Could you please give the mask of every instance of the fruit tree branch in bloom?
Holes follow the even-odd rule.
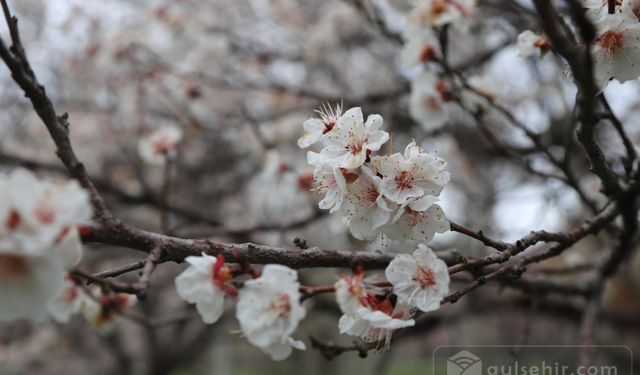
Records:
[[[581,297],[591,306],[599,302],[603,284],[631,254],[637,235],[637,198],[640,191],[640,176],[634,167],[637,157],[633,144],[603,96],[596,100],[600,89],[594,76],[591,46],[596,39],[594,26],[585,18],[577,2],[568,0],[568,10],[578,27],[581,41],[575,41],[549,0],[533,0],[553,51],[569,62],[578,89],[577,108],[577,137],[594,172],[601,182],[608,203],[601,209],[579,184],[567,156],[554,153],[541,135],[531,130],[507,108],[470,84],[463,73],[450,67],[447,59],[449,44],[448,24],[437,26],[442,57],[430,57],[439,72],[422,75],[423,82],[435,83],[437,95],[427,102],[435,106],[452,101],[474,117],[481,132],[500,146],[506,155],[520,161],[527,171],[545,178],[552,177],[574,189],[594,215],[573,228],[561,232],[533,231],[510,244],[448,220],[438,205],[439,195],[450,177],[445,160],[425,150],[413,140],[402,153],[380,153],[391,135],[382,129],[383,117],[373,113],[365,120],[359,106],[342,113],[342,106],[319,112],[321,118],[311,118],[304,123],[305,134],[297,143],[302,149],[319,142],[324,146],[321,152],[308,151],[308,164],[314,167],[313,182],[325,196],[318,207],[340,215],[355,239],[372,240],[381,237],[422,242],[412,254],[392,255],[383,251],[326,250],[298,241],[297,247],[278,247],[242,242],[234,237],[227,242],[206,238],[181,238],[169,234],[169,175],[182,133],[179,129],[162,129],[157,135],[165,142],[160,152],[151,141],[147,150],[151,161],[158,155],[166,168],[160,202],[162,234],[125,224],[110,212],[98,190],[73,148],[69,136],[70,126],[67,114],[59,114],[32,69],[21,42],[15,17],[11,14],[6,0],[0,0],[12,41],[9,47],[0,39],[0,56],[49,132],[56,147],[56,153],[72,177],[88,192],[93,208],[95,224],[77,223],[83,242],[116,246],[143,252],[147,256],[131,264],[92,274],[79,267],[68,269],[73,289],[78,279],[99,286],[103,294],[89,299],[100,302],[97,315],[119,314],[149,292],[153,272],[164,262],[189,263],[189,267],[174,281],[180,298],[195,305],[205,324],[216,323],[224,311],[224,298],[238,298],[237,318],[248,340],[276,359],[287,358],[292,348],[303,349],[305,344],[286,335],[273,342],[258,339],[265,326],[258,319],[267,309],[283,320],[291,333],[307,313],[301,301],[326,293],[335,293],[341,311],[340,332],[376,341],[350,346],[332,346],[313,339],[311,343],[328,357],[354,350],[364,357],[368,350],[389,345],[395,330],[413,326],[417,317],[437,310],[441,304],[457,302],[463,296],[491,281],[534,295],[554,294]],[[523,275],[531,265],[557,256],[584,239],[607,229],[615,244],[605,249],[605,259],[589,268],[598,272],[566,283]],[[521,150],[496,136],[482,121],[485,108],[493,110],[526,135],[533,145],[529,149],[549,160],[557,172],[538,171],[522,157]],[[492,251],[490,255],[467,258],[454,255],[439,256],[422,244],[448,229],[477,241]],[[611,121],[626,148],[625,179],[613,172],[596,137],[596,127],[604,119]],[[297,268],[345,268],[353,270],[333,285],[300,285]],[[286,228],[266,226],[232,229],[223,226],[212,229],[212,234],[245,235],[257,230]],[[488,102],[484,109],[474,108],[463,104],[463,94],[473,94]],[[364,271],[384,269],[387,281],[372,284],[366,280]],[[125,284],[112,278],[141,268],[138,281]],[[596,305],[584,319],[584,332],[591,332],[598,312]],[[450,275],[466,272],[454,281],[467,283],[450,292]],[[363,332],[357,332],[364,321],[376,323]],[[265,265],[262,275],[251,268],[251,264]],[[604,107],[605,115],[597,113],[597,103]],[[16,225],[9,214],[8,227]],[[302,220],[300,226],[319,217]],[[265,327],[277,332],[278,325]],[[383,32],[386,25],[376,19]],[[90,288],[84,287],[81,292],[90,294]],[[438,53],[428,49],[426,56]]]

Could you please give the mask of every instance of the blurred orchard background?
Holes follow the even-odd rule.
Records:
[[[323,249],[385,250],[392,253],[415,248],[404,243],[368,243],[354,239],[339,219],[317,209],[318,195],[308,189],[311,170],[296,142],[302,134],[302,124],[323,103],[362,107],[364,114],[380,113],[397,151],[412,140],[447,160],[452,179],[441,195],[441,206],[449,219],[503,241],[514,241],[533,230],[565,231],[579,224],[607,201],[572,134],[576,88],[566,77],[564,64],[552,54],[539,58],[518,58],[515,46],[516,36],[525,29],[539,30],[533,4],[524,0],[480,0],[464,27],[448,29],[448,63],[530,129],[552,155],[567,149],[573,181],[569,185],[557,166],[507,117],[489,107],[478,117],[458,108],[451,110],[445,125],[431,129],[410,116],[410,83],[418,72],[401,64],[402,34],[411,3],[407,0],[336,1],[294,0],[15,0],[10,2],[19,19],[23,42],[36,73],[59,110],[70,113],[72,143],[111,210],[125,221],[152,231],[164,230],[175,236],[291,247],[296,236]],[[135,311],[148,319],[145,325],[124,318],[110,335],[99,334],[80,316],[67,325],[19,323],[0,324],[0,374],[286,374],[303,370],[308,374],[429,374],[432,348],[445,344],[573,344],[579,341],[583,302],[580,296],[534,294],[496,284],[480,288],[454,304],[447,304],[395,340],[390,351],[369,352],[366,360],[349,351],[328,362],[318,350],[296,351],[288,361],[275,363],[240,337],[231,308],[216,325],[205,326],[192,308],[177,297],[173,279],[185,266],[168,262],[153,273],[153,290]],[[0,68],[0,167],[7,171],[21,164],[43,175],[64,176],[49,135],[4,66]],[[622,344],[640,350],[640,253],[635,253],[605,285],[597,336],[600,344]],[[166,201],[169,225],[161,229],[163,168],[144,164],[137,152],[139,138],[165,125],[177,126],[184,132]],[[531,267],[527,274],[541,280],[558,279],[553,270],[572,268],[560,280],[578,281],[592,269],[607,235],[587,238],[560,256]],[[339,311],[331,294],[309,300],[309,311],[296,336],[349,345],[354,339],[337,334]],[[621,84],[612,80],[604,93],[635,145],[640,141],[640,85],[636,80]],[[93,245],[85,247],[84,267],[95,272],[140,259],[136,252]],[[438,252],[474,258],[492,253],[479,242],[452,232],[437,235],[430,246]],[[618,162],[625,152],[612,126],[598,127],[598,137],[609,159]],[[345,270],[316,269],[300,271],[301,280],[310,285],[332,283]],[[9,35],[4,24],[1,34],[6,41]]]

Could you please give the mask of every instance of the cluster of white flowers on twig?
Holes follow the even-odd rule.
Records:
[[[249,342],[270,355],[275,360],[283,360],[291,354],[293,347],[304,351],[305,347],[303,342],[292,339],[291,336],[306,313],[301,304],[297,272],[285,266],[272,264],[264,266],[260,275],[248,266],[234,267],[226,264],[223,256],[214,257],[203,254],[199,257],[191,256],[186,259],[190,267],[177,277],[175,282],[178,295],[187,302],[195,304],[200,315],[205,323],[210,324],[217,322],[223,314],[225,296],[238,296],[236,315],[243,333]],[[240,282],[242,286],[239,290],[231,281],[244,274],[252,275],[252,279]]]
[[[34,175],[24,169],[18,169],[9,174],[0,174],[0,289],[3,301],[0,305],[0,321],[11,320],[22,317],[42,321],[47,315],[46,303],[63,289],[65,273],[78,261],[81,255],[81,243],[79,239],[78,227],[90,221],[92,213],[88,195],[75,181],[60,183],[37,179]]]
[[[135,297],[124,294],[102,295],[98,289],[90,291],[80,286],[80,282],[67,274],[80,260],[82,253],[82,246],[79,235],[91,221],[92,211],[88,193],[75,181],[59,182],[38,179],[32,173],[22,169],[17,169],[8,174],[0,174],[0,300],[0,321],[9,321],[22,318],[41,322],[50,314],[57,322],[68,322],[73,315],[81,311],[94,326],[102,330],[112,326],[123,307],[131,305]]]
[[[433,64],[427,64],[434,60],[443,59],[440,37],[446,33],[446,28],[452,26],[460,29],[465,27],[466,21],[474,11],[476,5],[474,0],[417,0],[407,18],[404,36],[406,41],[401,53],[402,60],[405,66],[409,68],[419,67],[420,73],[411,80],[410,115],[426,130],[431,131],[441,127],[447,123],[453,104],[453,99],[451,82],[443,77],[443,71]]]
[[[390,138],[388,133],[382,130],[383,118],[378,115],[370,115],[365,122],[360,108],[351,108],[343,114],[339,105],[335,110],[324,106],[319,118],[311,118],[303,124],[305,133],[298,141],[299,147],[306,148],[318,143],[322,145],[320,152],[308,151],[308,163],[315,168],[313,175],[317,190],[325,195],[318,206],[340,215],[356,239],[372,240],[381,235],[396,239],[408,239],[421,242],[429,242],[435,233],[449,230],[449,224],[437,202],[438,196],[449,179],[445,161],[428,153],[413,142],[408,145],[403,154],[375,155]],[[228,265],[223,256],[214,257],[204,254],[198,257],[188,257],[189,268],[176,278],[176,290],[182,299],[195,305],[204,322],[209,324],[217,322],[224,313],[225,297],[237,297],[236,316],[248,341],[268,354],[275,360],[286,359],[294,348],[304,350],[305,344],[290,337],[307,313],[301,302],[302,294],[296,271],[281,265],[267,264],[260,275],[247,264]],[[343,314],[339,322],[339,332],[362,338],[365,342],[378,342],[385,346],[389,344],[393,330],[414,325],[408,314],[413,307],[428,312],[438,308],[442,299],[448,292],[449,277],[445,263],[437,258],[431,250],[422,245],[411,255],[398,255],[385,270],[389,283],[378,284],[366,282],[363,269],[357,266],[353,276],[344,276],[332,286]],[[237,280],[244,275],[250,275],[250,280]]]
[[[410,317],[409,310],[415,308],[423,312],[435,311],[440,307],[441,301],[448,293],[450,280],[446,263],[435,256],[432,250],[421,244],[413,254],[400,254],[394,258],[385,271],[385,275],[392,288],[391,292],[384,290],[379,283],[367,282],[361,269],[356,269],[353,276],[342,276],[335,284],[336,298],[343,314],[339,321],[339,332],[362,338],[365,342],[373,342],[388,346],[394,330],[412,326],[416,323]]]
[[[375,155],[389,139],[389,134],[382,130],[383,118],[378,114],[369,115],[365,122],[360,108],[351,108],[342,115],[341,108],[320,111],[320,118],[311,118],[304,123],[305,133],[298,141],[299,146],[305,148],[319,142],[323,146],[320,152],[309,151],[307,155],[308,163],[315,168],[313,174],[317,190],[325,195],[318,207],[340,215],[354,237],[363,240],[373,240],[382,235],[395,240],[407,239],[420,242],[430,241],[435,233],[441,233],[449,230],[449,224],[437,202],[438,197],[449,178],[444,160],[429,153],[413,142],[406,146],[403,154]]]
[[[640,75],[640,0],[625,0],[616,3],[613,13],[609,13],[609,6],[607,1],[595,0],[583,0],[582,4],[586,11],[587,18],[592,22],[596,29],[596,38],[591,49],[594,63],[594,74],[596,83],[600,89],[604,90],[611,79],[615,79],[621,82],[637,79]],[[519,56],[526,57],[539,53],[542,55],[552,47],[545,35],[536,35],[532,30],[525,30],[518,37],[517,47]]]
[[[103,334],[107,334],[113,331],[113,330],[126,311],[136,305],[138,299],[135,295],[123,293],[115,293],[111,292],[105,293],[98,287],[94,287],[88,288],[81,284],[83,281],[72,276],[66,276],[63,289],[55,296],[50,300],[47,307],[52,318],[59,323],[68,323],[74,315],[81,313],[94,329]]]
[[[292,348],[304,350],[306,344],[291,337],[306,314],[306,310],[302,303],[303,294],[296,271],[285,266],[273,264],[266,265],[259,274],[247,264],[233,265],[226,264],[223,256],[213,257],[202,253],[200,257],[192,256],[185,259],[190,266],[176,278],[176,288],[179,296],[184,300],[195,305],[203,321],[208,324],[216,323],[224,313],[225,297],[237,297],[236,316],[243,334],[249,342],[271,356],[275,360],[285,360],[292,352]],[[333,286],[338,304],[343,314],[338,323],[340,333],[358,337],[368,343],[377,343],[382,347],[388,347],[394,330],[415,325],[411,315],[412,308],[427,312],[437,310],[449,290],[449,276],[446,264],[434,255],[432,250],[421,244],[418,248],[412,255],[402,254],[394,258],[385,271],[388,282],[372,282],[367,280],[361,267],[356,267],[353,275],[342,276]],[[249,275],[249,280],[239,280],[244,275]]]

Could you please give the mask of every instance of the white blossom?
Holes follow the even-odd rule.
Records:
[[[358,307],[362,306],[362,300],[366,297],[367,293],[366,287],[364,283],[362,274],[357,274],[353,276],[342,276],[335,284],[335,291],[338,304],[342,312],[346,314],[355,314]]]
[[[594,42],[592,50],[594,61],[594,69],[596,81],[600,88],[605,88],[608,82],[612,77],[622,82],[638,78],[640,74],[640,22],[634,21],[618,13],[619,14],[608,15],[602,23],[598,24],[598,36]]]
[[[542,55],[550,49],[550,44],[547,38],[543,36],[537,34],[530,30],[525,30],[518,35],[516,47],[518,56],[525,58],[531,56],[538,54],[538,55]]]
[[[405,32],[405,37],[406,41],[401,51],[401,60],[406,67],[411,68],[427,63],[435,57],[440,55],[439,47],[439,43],[432,28],[429,27],[425,28],[418,26],[411,22],[408,21]]]
[[[437,27],[449,24],[459,24],[471,15],[476,6],[476,0],[418,0],[414,2],[414,7],[409,15],[409,22],[426,27]]]
[[[351,169],[361,167],[371,152],[379,150],[383,144],[387,142],[390,134],[380,129],[383,123],[382,116],[375,114],[369,115],[365,123],[363,120],[363,115],[360,108],[356,107],[348,110],[338,119],[334,128],[326,136],[323,140],[324,147],[320,154],[325,159],[326,163],[336,168],[340,168]]]
[[[380,186],[381,193],[389,200],[398,204],[403,204],[412,198],[417,198],[427,195],[438,196],[451,176],[446,170],[446,161],[432,155],[416,145],[415,141],[405,147],[404,155],[397,153],[386,156],[377,156],[371,159],[376,171],[383,176]]]
[[[106,334],[112,332],[118,322],[122,317],[123,313],[135,306],[137,302],[136,296],[122,293],[102,294],[96,287],[92,291],[92,296],[85,299],[81,309],[82,313],[89,322],[99,333]]]
[[[332,108],[328,105],[323,105],[322,109],[316,110],[316,112],[321,118],[310,118],[303,123],[304,135],[298,139],[298,146],[301,148],[306,148],[318,142],[328,133],[332,130],[342,113],[342,109],[341,105],[337,105],[335,109]]]
[[[92,211],[88,193],[75,181],[69,181],[65,183],[55,183],[45,180],[38,180],[31,172],[21,169],[17,169],[8,176],[5,198],[10,206],[9,212],[6,216],[4,235],[0,237],[0,247],[19,247],[22,253],[36,255],[47,253],[54,243],[60,241],[67,230],[90,222]]]
[[[392,215],[394,209],[384,198],[380,186],[382,179],[376,175],[370,168],[363,166],[361,169],[362,173],[354,183],[349,186],[344,209],[343,210],[349,230],[354,237],[363,240],[374,240],[380,233],[379,228],[388,222]]]
[[[390,223],[381,228],[381,231],[390,238],[396,240],[411,240],[419,242],[427,242],[431,240],[435,233],[443,233],[449,230],[450,226],[440,206],[436,204],[438,198],[428,195],[421,198],[405,202],[397,211]]]
[[[250,182],[246,190],[248,215],[259,224],[279,225],[283,227],[310,217],[315,211],[312,197],[308,192],[308,188],[300,188],[300,174],[287,163],[282,155],[275,150],[269,150],[265,155],[263,168]]]
[[[86,293],[69,277],[65,277],[63,287],[58,294],[48,301],[47,308],[49,313],[56,322],[63,323],[68,323],[72,316],[80,312],[84,303],[86,302]]]
[[[372,291],[368,290],[364,280],[364,271],[360,268],[355,271],[353,276],[343,276],[335,283],[336,299],[343,314],[339,320],[338,325],[340,333],[360,338],[367,342],[382,342],[385,346],[389,345],[392,332],[397,329],[415,325],[412,319],[403,319],[405,311],[396,309],[395,302],[383,295],[377,295]]]
[[[357,308],[355,314],[343,314],[339,320],[339,329],[341,334],[347,334],[351,336],[359,337],[366,342],[382,342],[384,346],[389,346],[391,337],[394,330],[415,325],[414,319],[400,319],[381,311],[372,309],[368,307],[362,306]]]
[[[215,323],[222,315],[224,310],[225,284],[231,277],[230,271],[224,265],[224,257],[214,257],[203,253],[202,256],[189,256],[185,260],[190,266],[175,279],[176,290],[179,296],[184,300],[189,303],[195,304],[197,310],[205,323],[210,324]]]
[[[10,321],[23,318],[42,322],[47,316],[46,306],[48,301],[60,292],[63,286],[65,271],[60,261],[54,256],[31,256],[9,251],[0,251],[0,301],[0,321]]]
[[[309,151],[308,154],[308,160],[310,164],[315,166],[313,176],[316,190],[324,195],[323,199],[319,202],[319,208],[324,209],[329,209],[330,213],[334,213],[341,208],[347,189],[347,182],[343,174],[343,170],[339,168],[334,168],[327,164],[322,164],[323,160],[320,154]]]
[[[393,286],[393,292],[398,296],[398,302],[418,308],[424,312],[438,310],[441,300],[448,294],[450,279],[446,263],[437,257],[431,249],[420,243],[412,255],[404,254],[397,255],[386,268],[385,273],[386,278]]]
[[[22,318],[40,321],[47,317],[47,303],[62,291],[65,274],[81,257],[81,246],[77,226],[90,222],[91,212],[88,195],[75,181],[64,183],[56,183],[38,180],[34,175],[25,170],[18,169],[7,175],[0,175],[0,265],[0,298],[3,302],[0,306],[0,321],[8,321]]]
[[[411,117],[422,126],[425,130],[430,131],[437,129],[445,125],[449,117],[449,109],[451,98],[451,92],[447,83],[432,72],[425,70],[423,73],[411,82],[411,93],[409,107]]]
[[[597,25],[601,23],[606,19],[609,14],[608,11],[608,0],[582,0],[582,7],[585,8],[585,13],[587,17],[593,24]]]
[[[167,125],[159,128],[141,139],[138,144],[138,153],[143,161],[150,165],[163,165],[167,160],[167,158],[175,158],[177,151],[179,142],[182,140],[183,134],[182,130],[179,127]]]
[[[304,342],[294,340],[290,337],[306,314],[304,307],[300,303],[299,284],[296,271],[285,266],[272,264],[265,266],[259,278],[247,281],[239,291],[239,295],[236,312],[236,316],[240,324],[242,331],[250,343],[267,353],[275,360],[283,360],[291,354],[293,348],[305,350]]]
[[[622,15],[628,18],[633,22],[633,21],[637,22],[640,21],[640,0],[622,0],[621,11]]]

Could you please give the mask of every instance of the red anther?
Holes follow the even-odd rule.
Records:
[[[6,224],[6,228],[9,230],[14,230],[20,225],[21,221],[21,220],[20,216],[16,210],[11,210],[11,211],[8,216]]]
[[[214,264],[214,272],[215,274],[219,273],[221,269],[225,263],[225,259],[223,255],[219,255],[216,257],[216,261]]]
[[[332,130],[335,125],[335,121],[330,121],[325,123],[324,124],[325,128],[324,128],[322,133],[325,134]]]
[[[436,85],[436,90],[440,95],[443,101],[447,102],[453,100],[453,98],[450,91],[445,82],[445,81],[440,80]]]
[[[226,284],[222,286],[222,291],[228,296],[235,297],[238,295],[238,291],[237,288],[231,285]]]
[[[306,191],[311,190],[312,185],[314,180],[313,175],[312,173],[306,173],[298,176],[297,181],[298,186],[301,190]]]
[[[92,232],[91,228],[87,226],[78,226],[78,230],[81,236],[87,236],[91,234]]]
[[[434,58],[436,54],[436,50],[430,45],[425,45],[422,50],[420,56],[420,61],[422,64],[426,64]]]

